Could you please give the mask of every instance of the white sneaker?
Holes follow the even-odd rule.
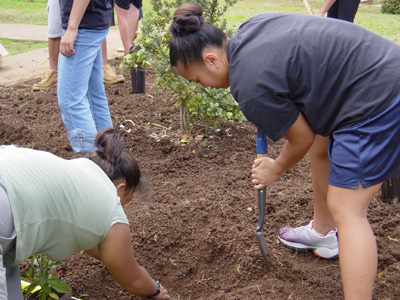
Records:
[[[282,228],[278,231],[278,235],[279,241],[286,245],[288,247],[295,250],[300,251],[312,250],[316,256],[327,259],[333,259],[338,257],[339,252],[337,234],[337,229],[329,231],[326,235],[323,235],[314,230],[313,225],[313,220],[308,225],[295,228],[290,227],[286,227]]]

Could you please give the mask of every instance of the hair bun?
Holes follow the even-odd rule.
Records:
[[[199,31],[204,23],[204,19],[203,10],[201,6],[195,3],[188,3],[183,5],[175,12],[173,17],[173,21],[170,27],[170,32],[176,36],[180,36],[188,34]]]
[[[120,157],[123,151],[124,141],[122,136],[118,132],[118,131],[113,128],[107,128],[100,130],[97,134],[94,144],[98,148],[97,153],[100,157],[110,162],[111,163],[115,163]]]

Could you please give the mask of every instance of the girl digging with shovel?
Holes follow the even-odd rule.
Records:
[[[377,249],[374,235],[367,219],[367,210],[370,202],[379,190],[382,182],[400,170],[400,49],[398,45],[352,23],[303,15],[275,13],[255,16],[244,23],[229,41],[223,32],[209,23],[205,22],[202,8],[198,4],[186,3],[175,12],[171,27],[170,58],[172,67],[187,80],[199,83],[204,87],[229,88],[247,119],[276,141],[285,136],[286,142],[277,159],[261,158],[255,160],[252,170],[252,182],[257,190],[274,182],[287,170],[292,167],[310,151],[314,196],[314,222],[299,229],[287,228],[280,231],[279,239],[287,246],[300,250],[312,250],[319,256],[326,258],[336,257],[340,247],[340,267],[345,300],[372,299],[373,286],[377,268]],[[336,236],[336,227],[339,239],[339,245]]]

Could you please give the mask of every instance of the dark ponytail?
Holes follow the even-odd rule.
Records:
[[[123,138],[114,128],[105,128],[97,133],[94,144],[99,149],[87,155],[87,158],[96,163],[107,175],[114,183],[118,180],[125,179],[126,183],[126,188],[129,190],[138,186],[140,181],[141,175],[140,169],[134,158],[128,153],[123,150],[124,144]]]
[[[209,46],[222,47],[225,45],[227,39],[225,34],[219,29],[210,23],[205,22],[202,7],[195,3],[185,3],[176,10],[173,17],[173,21],[170,27],[170,32],[172,36],[170,43],[170,61],[173,68],[179,61],[186,67],[191,65],[202,64],[203,62],[202,54],[204,49]]]

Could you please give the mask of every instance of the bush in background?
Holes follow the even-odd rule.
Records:
[[[382,3],[382,11],[383,13],[392,14],[400,14],[400,0],[383,0]]]

